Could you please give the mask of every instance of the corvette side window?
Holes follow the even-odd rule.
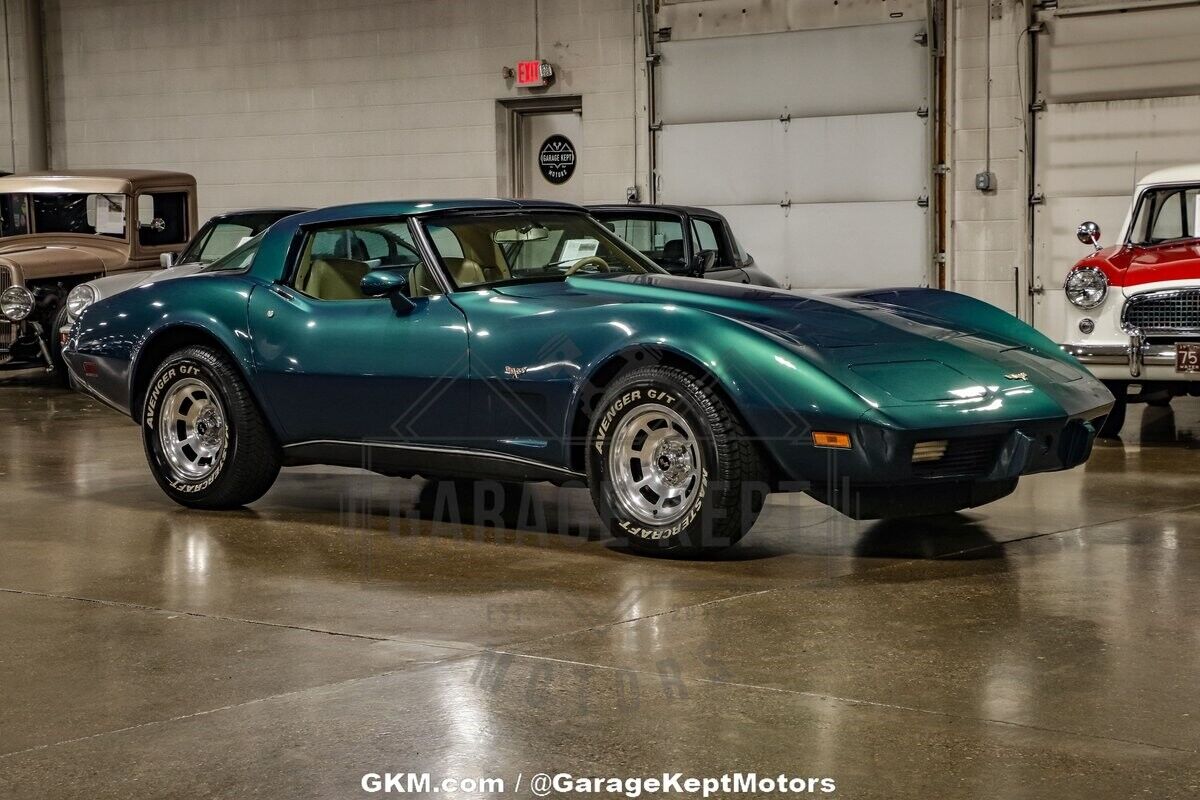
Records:
[[[384,298],[369,298],[361,291],[361,280],[372,270],[387,269],[405,272],[412,286],[420,287],[426,283],[418,253],[411,240],[406,220],[316,230],[308,234],[291,285],[298,291],[315,299],[331,301],[362,300],[384,300]],[[409,297],[420,296],[421,288],[409,288]]]

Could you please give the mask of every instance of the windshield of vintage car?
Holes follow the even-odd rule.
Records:
[[[1176,185],[1147,189],[1140,197],[1137,214],[1131,229],[1130,240],[1133,244],[1152,245],[1175,240],[1200,236],[1200,220],[1197,216],[1200,208],[1197,203],[1197,197],[1200,193],[1200,185]]]
[[[589,217],[578,212],[537,212],[450,215],[425,221],[425,227],[433,246],[457,288],[492,286],[510,283],[561,279],[570,274],[640,274],[660,271],[655,265]]]
[[[110,236],[121,239],[126,238],[126,196],[121,194],[55,193],[35,193],[23,194],[0,193],[0,235],[19,235],[33,233],[69,233]]]
[[[211,263],[229,254],[287,214],[267,212],[258,213],[242,213],[208,224],[177,259],[179,264],[199,262],[205,264]]]
[[[248,269],[253,262],[264,236],[265,231],[242,243],[226,255],[204,266],[200,271],[204,272],[225,271],[238,271]]]

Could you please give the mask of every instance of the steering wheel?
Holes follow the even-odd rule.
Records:
[[[566,269],[564,276],[571,276],[586,266],[593,265],[603,272],[610,272],[610,267],[607,261],[597,256],[588,256],[579,260]]]

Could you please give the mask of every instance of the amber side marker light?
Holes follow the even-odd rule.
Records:
[[[812,434],[813,445],[817,447],[841,449],[849,449],[852,447],[850,434],[834,432],[818,432],[814,431]]]

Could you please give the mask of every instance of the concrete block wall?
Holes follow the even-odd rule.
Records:
[[[638,20],[634,0],[117,0],[44,0],[50,151],[53,168],[156,167],[189,170],[200,182],[201,215],[232,208],[277,204],[319,205],[396,197],[496,196],[497,188],[496,102],[529,94],[502,77],[502,68],[538,54],[555,64],[559,77],[548,93],[582,95],[585,130],[579,165],[588,201],[623,200],[626,187],[645,181],[637,166],[644,67],[636,56]]]
[[[40,27],[40,10],[36,0],[9,0],[3,4],[0,20],[3,30],[2,51],[0,55],[0,77],[6,90],[0,97],[0,168],[8,173],[43,169],[46,165],[43,82],[42,77],[42,37]]]
[[[1026,286],[1028,265],[1028,163],[1027,132],[1028,82],[1029,11],[1023,0],[952,0],[950,54],[953,73],[950,116],[952,125],[951,170],[949,288],[972,295],[1012,312],[1024,312],[1027,299],[1017,288]],[[975,174],[990,169],[996,176],[997,188],[992,193],[975,190]]]

